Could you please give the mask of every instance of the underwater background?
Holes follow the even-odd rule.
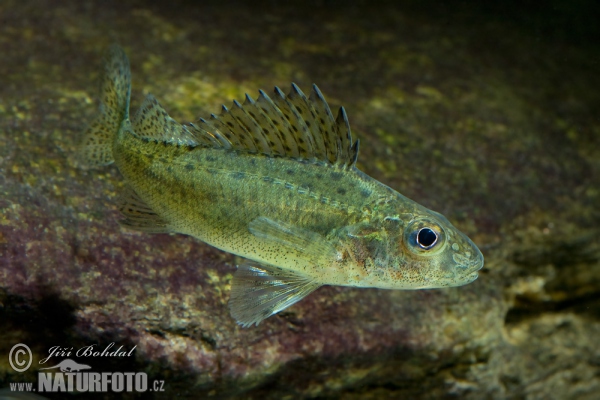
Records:
[[[172,1],[0,1],[0,389],[16,382],[37,382],[37,371],[53,346],[75,350],[88,346],[134,349],[130,355],[107,357],[67,357],[101,372],[134,371],[164,382],[164,391],[139,393],[84,393],[80,398],[222,398],[226,399],[335,398],[349,399],[442,398],[595,399],[600,397],[600,8],[594,1],[503,2],[496,5],[464,1],[353,2],[331,1],[290,2]],[[306,91],[316,82],[334,110],[344,105],[354,134],[362,142],[358,168],[412,199],[443,214],[478,245],[485,257],[485,266],[476,282],[459,288],[412,291],[324,287],[291,308],[248,330],[237,326],[227,307],[232,275],[240,259],[185,236],[133,232],[119,228],[116,201],[124,182],[115,166],[90,171],[78,167],[74,158],[84,130],[97,114],[100,65],[104,51],[115,42],[127,51],[133,74],[132,107],[136,110],[146,94],[153,93],[176,121],[193,121],[219,111],[221,104],[279,86],[286,91],[292,81]],[[33,368],[17,373],[8,362],[12,347],[22,342],[32,350]],[[46,398],[71,398],[66,393],[41,393]],[[53,366],[66,357],[56,356],[42,366]]]

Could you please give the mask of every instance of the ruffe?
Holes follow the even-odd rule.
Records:
[[[124,216],[123,226],[147,232],[174,232],[190,235],[220,249],[246,258],[233,277],[230,310],[237,322],[244,326],[255,324],[295,303],[322,285],[337,285],[394,289],[416,289],[460,286],[474,281],[483,265],[483,255],[470,239],[454,227],[445,217],[420,205],[358,170],[355,165],[360,143],[352,140],[347,115],[342,107],[335,118],[319,89],[314,84],[308,98],[294,83],[287,95],[277,88],[272,99],[261,90],[256,101],[247,95],[243,105],[235,101],[230,109],[223,106],[221,114],[189,124],[180,124],[172,119],[151,94],[131,119],[129,113],[131,77],[127,57],[121,48],[113,45],[105,58],[100,115],[87,130],[80,154],[87,165],[95,167],[115,162],[128,186],[119,207]]]

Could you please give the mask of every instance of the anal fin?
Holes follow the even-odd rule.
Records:
[[[233,277],[231,294],[229,304],[231,314],[238,324],[244,327],[248,327],[254,324],[257,325],[266,318],[279,312],[299,301],[322,285],[310,278],[297,272],[260,264],[248,261],[239,266]]]
[[[151,233],[166,233],[171,231],[166,220],[155,213],[131,188],[127,187],[119,198],[119,211],[127,218],[119,222],[121,226],[140,231]]]

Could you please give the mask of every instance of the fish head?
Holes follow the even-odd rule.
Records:
[[[472,282],[477,279],[479,270],[483,267],[484,260],[481,252],[475,244],[463,233],[456,228],[442,215],[420,206],[417,212],[413,212],[403,218],[403,223],[396,226],[396,233],[389,236],[396,243],[389,243],[392,256],[387,265],[401,274],[396,274],[404,287],[417,289],[424,288],[435,288],[461,286]]]
[[[482,253],[468,237],[452,225],[443,215],[425,208],[405,198],[403,203],[410,205],[403,210],[391,209],[383,213],[384,217],[345,227],[341,232],[342,245],[340,270],[347,271],[347,278],[351,286],[374,287],[393,289],[418,289],[452,287],[465,285],[477,279],[479,270],[483,267],[484,261]]]

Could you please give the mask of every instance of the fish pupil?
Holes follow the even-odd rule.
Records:
[[[436,233],[432,229],[428,228],[422,228],[417,234],[417,242],[422,248],[427,249],[431,248],[437,241],[438,237]]]

